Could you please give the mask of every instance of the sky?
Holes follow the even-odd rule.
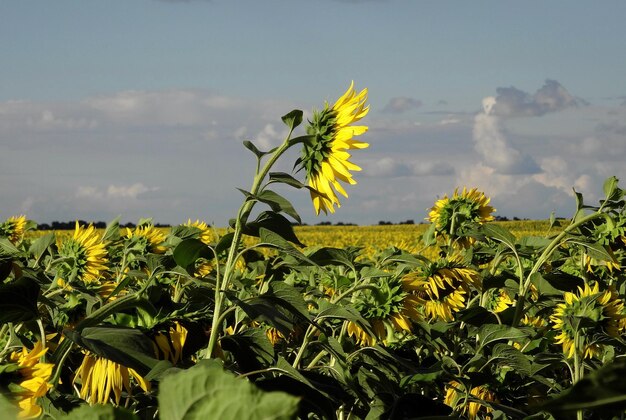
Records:
[[[250,189],[255,168],[254,156],[241,145],[247,139],[263,150],[279,145],[287,133],[280,117],[295,108],[303,111],[306,119],[327,102],[332,104],[354,80],[356,90],[368,88],[370,112],[362,122],[370,130],[359,138],[371,147],[353,151],[351,161],[361,167],[335,215],[315,215],[308,191],[280,187],[275,190],[291,201],[305,223],[338,222],[366,225],[386,221],[424,221],[435,201],[459,188],[477,188],[486,194],[500,217],[542,219],[571,216],[575,206],[573,190],[583,193],[587,204],[595,204],[601,198],[603,181],[609,176],[626,177],[626,29],[626,2],[609,0],[598,3],[570,0],[507,2],[492,1],[342,0],[71,0],[5,0],[0,5],[0,221],[21,213],[40,223],[76,220],[108,221],[120,216],[123,223],[151,217],[158,223],[178,224],[197,219],[222,227],[235,215],[244,197],[236,188]],[[294,149],[281,158],[274,170],[290,173],[300,152]],[[295,133],[303,135],[305,123]]]

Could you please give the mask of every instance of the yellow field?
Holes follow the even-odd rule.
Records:
[[[421,240],[423,234],[429,226],[428,224],[418,224],[414,225],[385,225],[363,226],[295,226],[295,232],[300,241],[308,247],[324,246],[342,248],[348,246],[362,247],[364,255],[371,255],[380,250],[393,246],[415,253],[423,254],[428,257],[435,257],[437,250],[432,248],[426,250]],[[506,222],[494,222],[510,230],[517,237],[532,235],[543,236],[549,233],[549,221],[508,221]],[[56,231],[58,239],[71,235],[73,231]],[[28,236],[35,237],[42,235],[44,231],[30,232]],[[217,234],[222,235],[228,230],[224,228],[217,228]],[[168,228],[162,229],[167,232]],[[250,243],[254,241],[246,241]]]

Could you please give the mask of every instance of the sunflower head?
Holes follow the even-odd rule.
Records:
[[[74,384],[80,384],[80,398],[91,404],[106,404],[110,402],[112,397],[115,404],[119,405],[124,390],[130,395],[132,390],[131,385],[131,377],[145,391],[151,390],[150,384],[133,369],[121,365],[105,358],[88,353],[86,353],[80,366],[76,372],[74,379]]]
[[[368,144],[354,139],[354,137],[365,133],[369,127],[360,125],[352,125],[367,115],[370,107],[365,105],[368,91],[364,89],[358,93],[354,90],[354,82],[335,103],[331,108],[327,103],[322,111],[314,111],[313,116],[306,130],[308,135],[307,139],[303,144],[302,153],[299,162],[300,169],[304,169],[308,182],[315,211],[319,215],[320,211],[334,213],[334,206],[341,207],[337,193],[347,197],[347,194],[339,181],[349,184],[356,184],[350,171],[358,171],[362,169],[349,161],[350,155],[346,150],[367,148]]]
[[[170,326],[167,332],[160,332],[155,335],[154,340],[157,347],[157,356],[162,359],[171,361],[175,365],[181,360],[183,352],[183,348],[187,339],[188,331],[185,327],[178,322],[175,322],[173,326]]]
[[[89,283],[98,282],[108,268],[106,264],[108,261],[106,248],[95,228],[91,224],[87,227],[81,226],[76,221],[75,230],[72,237],[66,239],[58,242],[58,252],[61,257],[66,257],[68,261],[61,266],[59,275],[63,278],[67,278],[68,282],[74,278],[80,279],[85,283]]]
[[[422,270],[412,272],[404,276],[405,288],[412,291],[422,300],[424,313],[427,318],[433,320],[452,321],[455,313],[465,308],[467,300],[473,288],[479,289],[482,283],[479,274],[475,269],[468,267],[460,256],[452,256],[432,263]]]
[[[40,416],[42,412],[42,408],[37,403],[37,399],[45,395],[52,385],[48,383],[54,366],[53,364],[40,362],[40,358],[46,353],[47,349],[42,346],[41,342],[37,342],[32,350],[23,348],[21,352],[13,352],[10,357],[10,361],[18,365],[17,373],[17,387],[12,390],[12,396],[15,400],[19,408],[19,418],[32,418]]]
[[[461,383],[456,381],[450,381],[446,387],[446,394],[444,399],[444,403],[471,420],[476,419],[479,413],[490,413],[492,409],[474,400],[480,400],[489,402],[493,402],[497,401],[496,394],[483,385],[474,387],[467,391],[467,387]]]
[[[4,223],[0,224],[0,237],[6,237],[14,244],[21,242],[24,236],[27,226],[27,218],[23,215],[18,216],[13,216],[8,218]]]
[[[509,295],[506,290],[502,289],[497,289],[489,289],[486,294],[485,308],[495,313],[499,313],[504,311],[510,307],[514,304],[514,302]]]
[[[203,243],[208,245],[212,243],[215,238],[215,236],[211,228],[209,228],[206,222],[198,220],[193,222],[189,219],[183,226],[197,228],[199,232],[198,237]]]
[[[457,188],[451,198],[445,195],[442,199],[438,200],[430,210],[427,220],[434,223],[438,232],[449,235],[453,238],[459,236],[467,226],[476,223],[481,224],[495,219],[492,213],[496,210],[489,205],[490,199],[475,188],[469,190],[464,187],[462,191]]]
[[[379,340],[385,343],[393,341],[396,333],[403,334],[412,332],[412,322],[421,320],[421,316],[417,308],[421,305],[422,301],[407,288],[407,284],[400,278],[395,276],[390,276],[379,281],[374,288],[364,290],[359,296],[359,300],[355,305],[364,318],[370,321],[374,336],[368,333],[356,323],[351,323],[348,327],[348,333],[356,338],[358,344],[373,345]]]
[[[167,249],[163,244],[165,240],[166,236],[162,231],[151,224],[145,224],[138,226],[133,230],[127,228],[126,235],[127,239],[136,240],[143,245],[145,250],[152,253],[159,254],[165,253]]]
[[[563,351],[567,358],[573,358],[577,354],[585,358],[599,357],[603,346],[593,340],[598,335],[619,336],[623,328],[624,310],[624,304],[615,290],[611,288],[603,291],[599,291],[599,284],[595,283],[591,288],[588,284],[578,288],[578,293],[565,292],[564,297],[564,302],[558,305],[550,318],[554,329],[560,333],[556,336],[556,343],[562,345]]]

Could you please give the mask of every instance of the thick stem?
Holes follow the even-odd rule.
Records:
[[[212,357],[214,352],[220,330],[220,324],[222,309],[224,302],[224,296],[223,292],[227,290],[235,267],[237,251],[243,234],[243,228],[252,209],[255,203],[255,199],[248,196],[239,210],[234,229],[232,242],[229,250],[221,283],[216,284],[215,295],[215,304],[208,345],[205,354],[206,359]],[[261,170],[255,177],[250,192],[252,197],[256,196],[263,186],[263,182],[269,171],[276,161],[290,146],[290,139],[293,129],[291,129],[282,145],[272,154]]]

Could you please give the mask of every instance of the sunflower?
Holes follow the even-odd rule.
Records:
[[[189,220],[182,226],[193,227],[199,229],[199,238],[202,243],[209,245],[214,239],[214,234],[211,228],[209,228],[207,224],[203,221],[197,220],[195,222],[191,222],[191,219],[187,219]]]
[[[467,224],[476,223],[481,224],[495,219],[492,213],[496,210],[489,205],[490,199],[475,188],[468,190],[465,186],[459,194],[458,187],[451,198],[446,195],[441,199],[435,202],[434,206],[430,210],[427,220],[434,223],[438,232],[447,234],[454,238],[463,233],[463,229]],[[461,245],[472,244],[472,239],[460,240]]]
[[[63,241],[58,244],[58,252],[60,256],[68,258],[69,262],[62,266],[60,272],[61,276],[74,276],[86,283],[98,282],[108,268],[106,264],[108,261],[106,248],[95,228],[91,224],[87,227],[81,226],[76,221],[75,230],[73,236]]]
[[[40,362],[40,358],[46,353],[48,349],[43,347],[42,342],[37,342],[32,350],[28,350],[24,347],[21,352],[13,352],[10,357],[11,362],[16,363],[18,367],[17,373],[20,379],[18,383],[19,387],[16,391],[12,392],[12,396],[16,399],[19,410],[18,418],[32,418],[40,416],[42,412],[42,408],[37,403],[37,398],[44,396],[52,386],[48,381],[52,373],[53,364]]]
[[[8,218],[4,223],[0,224],[0,235],[8,238],[13,244],[17,244],[19,242],[23,239],[26,228],[27,220],[23,214],[19,216],[13,216]]]
[[[472,287],[481,288],[481,280],[477,270],[467,267],[460,256],[452,256],[431,264],[423,271],[411,272],[404,277],[406,288],[415,292],[423,302],[423,309],[427,318],[445,321],[452,321],[454,317],[453,313],[465,308],[467,297],[470,293]]]
[[[486,294],[485,308],[495,313],[500,313],[512,306],[514,302],[506,291],[502,289],[490,289]]]
[[[111,398],[111,392],[113,395],[115,404],[119,406],[123,390],[130,394],[132,389],[130,380],[131,376],[146,393],[150,388],[150,383],[141,377],[134,369],[123,366],[106,358],[86,353],[80,366],[76,372],[74,379],[74,383],[80,383],[80,398],[91,404],[107,404]]]
[[[563,351],[567,358],[573,358],[577,354],[585,358],[591,358],[600,356],[602,345],[593,341],[595,336],[600,334],[618,337],[623,328],[624,310],[624,304],[613,287],[600,292],[598,282],[591,287],[585,283],[584,288],[578,287],[578,294],[568,292],[564,293],[564,302],[558,305],[550,318],[554,329],[560,332],[556,337],[556,344],[561,344]]]
[[[369,144],[358,141],[353,138],[366,132],[369,127],[358,125],[351,125],[366,116],[370,107],[365,105],[368,92],[366,88],[357,94],[354,88],[354,81],[349,88],[335,103],[332,107],[326,104],[323,110],[314,112],[313,117],[307,128],[308,139],[303,144],[302,154],[299,160],[300,167],[305,169],[314,208],[317,215],[322,211],[326,213],[335,211],[334,206],[341,207],[337,194],[348,196],[339,181],[349,184],[356,184],[350,171],[361,171],[360,167],[348,161],[351,156],[346,150],[367,148]]]
[[[466,415],[471,420],[475,419],[479,412],[488,413],[493,410],[489,407],[477,401],[471,400],[467,397],[488,402],[497,402],[495,394],[486,387],[481,385],[471,388],[468,394],[464,385],[456,381],[450,381],[446,387],[446,394],[444,399],[444,403],[456,410],[462,415]]]
[[[382,278],[375,290],[367,289],[360,295],[360,300],[355,305],[364,318],[370,322],[373,334],[369,333],[355,322],[348,322],[347,331],[349,335],[355,337],[358,344],[372,346],[381,341],[386,345],[396,332],[403,334],[412,332],[411,321],[421,321],[421,315],[417,309],[422,303],[421,299],[410,291],[408,283],[397,277]]]
[[[133,230],[127,228],[126,238],[131,239],[135,238],[141,241],[145,241],[146,251],[157,254],[163,254],[167,249],[163,244],[166,236],[162,231],[150,224],[146,224],[144,225],[138,226]]]

